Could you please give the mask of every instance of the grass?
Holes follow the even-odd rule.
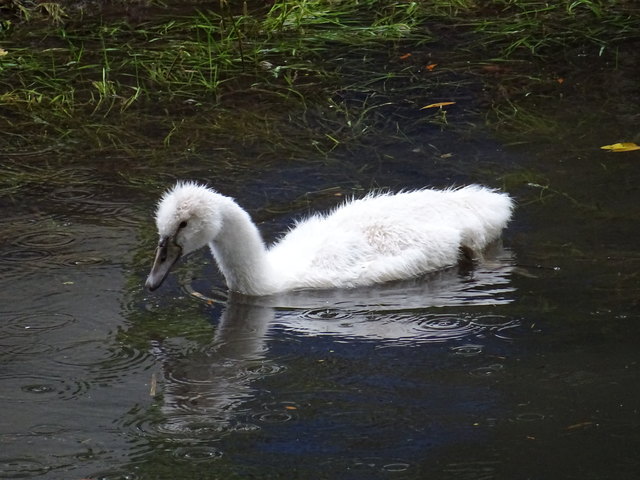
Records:
[[[452,2],[436,1],[433,9],[440,18],[449,19],[447,23],[458,26],[463,26],[476,34],[470,46],[486,48],[502,57],[525,55],[547,56],[554,50],[566,50],[574,47],[597,48],[600,54],[620,42],[639,38],[637,12],[631,1],[621,0],[564,0],[556,2],[545,2],[537,0],[501,0],[483,3],[467,0],[457,0]]]
[[[323,100],[339,87],[340,79],[335,73],[336,49],[347,51],[356,43],[368,54],[382,45],[406,36],[408,16],[413,15],[410,8],[391,8],[386,16],[372,10],[367,18],[359,18],[363,11],[352,6],[340,13],[326,13],[326,2],[302,2],[295,3],[277,3],[269,11],[234,14],[226,7],[218,11],[197,12],[192,15],[165,20],[158,18],[131,29],[125,22],[69,24],[49,29],[45,48],[40,41],[41,33],[17,28],[5,35],[6,54],[0,60],[0,80],[4,93],[0,97],[0,107],[14,120],[4,130],[19,129],[39,117],[50,136],[68,136],[70,132],[86,133],[87,119],[94,117],[116,120],[129,109],[144,109],[159,104],[196,107],[213,106],[222,111],[238,108],[239,99],[249,97],[279,112],[284,108],[304,114],[310,101]],[[334,147],[337,140],[335,135],[327,134],[319,136],[330,141],[314,140],[313,145]]]
[[[632,1],[577,0],[548,3],[532,0],[503,0],[486,4],[468,0],[423,2],[380,0],[300,0],[276,1],[271,7],[243,5],[235,10],[223,1],[217,9],[178,15],[157,13],[133,25],[125,19],[75,18],[59,4],[44,3],[32,8],[18,0],[4,4],[15,16],[0,23],[0,105],[3,152],[31,143],[36,152],[41,146],[71,141],[90,145],[89,150],[108,148],[197,149],[213,141],[226,147],[259,145],[267,155],[303,158],[310,144],[321,157],[341,148],[362,144],[383,132],[392,138],[406,139],[410,129],[468,127],[469,119],[442,109],[416,114],[423,104],[450,100],[460,92],[486,82],[491,92],[491,120],[494,125],[518,124],[529,129],[554,128],[520,102],[522,93],[556,81],[523,69],[521,60],[557,58],[570,49],[580,48],[615,57],[617,44],[638,38],[638,20],[632,16]],[[495,76],[473,73],[498,65],[512,70]],[[138,119],[143,118],[153,135],[139,135]],[[469,62],[469,58],[484,58],[486,65]],[[433,60],[446,47],[447,58]],[[474,105],[465,105],[470,115],[475,115]],[[430,72],[424,66],[442,64]]]
[[[614,12],[608,12],[600,2],[575,1],[550,4],[525,3],[515,12],[510,13],[508,18],[501,17],[488,19],[478,22],[474,27],[475,31],[482,33],[488,44],[497,44],[507,57],[520,52],[536,55],[544,55],[552,49],[563,49],[569,46],[584,46],[597,49],[599,54],[603,54],[609,46],[618,42],[638,35],[630,14]]]

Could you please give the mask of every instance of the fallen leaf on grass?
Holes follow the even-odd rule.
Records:
[[[5,50],[6,49],[1,48],[0,49],[0,57],[5,56],[9,53]]]
[[[402,55],[399,58],[402,60],[404,60],[412,56],[412,54],[410,53],[406,53]]]
[[[618,143],[610,145],[607,145],[600,147],[601,149],[608,150],[612,152],[624,152],[629,151],[640,150],[640,146],[632,142],[624,142],[622,143]]]
[[[482,70],[488,73],[494,73],[498,74],[503,73],[507,73],[511,70],[509,68],[501,65],[488,64],[490,65],[485,65],[481,66]]]
[[[427,105],[421,108],[421,110],[432,108],[436,108],[446,106],[455,104],[457,102],[437,102],[439,103],[435,103]]]
[[[431,63],[427,65],[424,68],[429,71],[433,71],[436,67],[439,64],[435,63]]]

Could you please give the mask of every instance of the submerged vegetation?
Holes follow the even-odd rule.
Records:
[[[364,144],[370,134],[384,131],[392,138],[405,137],[411,129],[468,127],[485,113],[495,125],[525,124],[532,128],[545,127],[545,120],[518,103],[535,89],[547,92],[562,84],[561,72],[545,70],[545,62],[576,52],[609,62],[617,68],[621,45],[637,42],[640,28],[633,1],[571,0],[550,3],[531,0],[504,0],[488,3],[463,0],[425,2],[390,0],[287,0],[201,5],[199,10],[179,5],[138,6],[142,11],[89,12],[74,4],[9,1],[1,4],[5,19],[0,22],[0,110],[2,119],[0,151],[16,156],[33,154],[47,148],[81,144],[88,150],[119,148],[156,155],[158,149],[193,152],[203,148],[233,149],[239,140],[246,152],[254,143],[282,158],[300,158],[311,144],[321,157],[338,148]],[[420,111],[427,103],[455,101],[455,118],[444,108]]]

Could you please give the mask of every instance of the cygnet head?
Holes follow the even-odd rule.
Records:
[[[160,286],[173,266],[180,257],[203,247],[216,237],[220,231],[222,222],[218,206],[219,202],[223,197],[207,187],[194,183],[178,183],[175,187],[164,194],[159,202],[156,214],[156,223],[159,235],[159,241],[153,266],[146,282],[146,287],[153,291]]]

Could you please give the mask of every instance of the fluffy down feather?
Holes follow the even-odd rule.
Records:
[[[251,295],[266,295],[295,289],[353,287],[409,278],[455,265],[459,260],[461,248],[479,255],[487,245],[498,238],[512,215],[513,201],[508,195],[477,185],[445,190],[424,189],[397,193],[372,193],[363,198],[346,201],[329,213],[313,215],[296,223],[278,242],[267,248],[249,215],[233,200],[207,187],[193,183],[179,183],[161,198],[156,216],[160,242],[154,266],[147,282],[148,288],[155,289],[163,281],[176,258],[172,258],[171,265],[163,265],[161,248],[163,243],[183,255],[208,245],[231,290]]]

